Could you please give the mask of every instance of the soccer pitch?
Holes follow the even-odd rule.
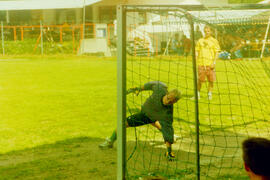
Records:
[[[116,176],[115,163],[116,154],[115,150],[101,153],[98,150],[98,146],[116,125],[116,60],[104,60],[104,58],[90,57],[68,57],[63,56],[59,57],[54,57],[2,57],[0,61],[0,71],[1,77],[0,84],[0,107],[0,179],[93,179],[104,179],[109,179]],[[104,169],[107,165],[111,168],[105,173]]]
[[[1,132],[0,154],[21,149],[30,148],[42,144],[75,137],[87,136],[102,137],[108,127],[115,125],[116,111],[116,70],[115,61],[107,61],[97,58],[86,57],[84,58],[51,58],[29,59],[25,58],[17,59],[3,59],[0,61],[1,65],[0,76],[1,80],[0,110],[1,122],[0,126]],[[94,127],[103,123],[103,128]]]
[[[9,162],[10,157],[16,156],[25,157],[22,152],[32,150],[39,154],[46,153],[36,147],[52,144],[47,150],[47,154],[58,155],[52,149],[63,146],[64,152],[69,152],[78,147],[85,147],[84,152],[90,147],[91,142],[83,138],[92,138],[102,139],[109,135],[116,126],[116,59],[90,57],[6,57],[0,60],[0,145],[0,178],[9,179],[30,179],[34,177],[41,179],[50,177],[62,179],[75,178],[86,179],[90,177],[102,177],[102,171],[98,171],[101,175],[97,176],[95,169],[89,161],[84,162],[83,170],[79,176],[76,161],[72,162],[75,157],[94,156],[87,154],[75,154],[72,158],[66,157],[68,162],[55,163],[52,159],[31,163],[35,157],[26,158],[22,164]],[[227,171],[235,164],[241,169],[241,153],[239,147],[243,138],[254,135],[268,136],[269,113],[269,90],[269,78],[261,68],[260,61],[255,61],[217,61],[217,80],[215,84],[213,100],[209,102],[206,97],[206,86],[203,87],[202,97],[199,103],[200,110],[201,140],[202,163],[206,163],[204,173],[213,173],[211,167],[220,164],[222,160],[226,161],[224,157],[232,159],[224,164]],[[164,172],[178,164],[190,164],[191,169],[183,170],[189,166],[181,167],[178,172],[179,177],[186,173],[194,174],[195,128],[194,101],[190,99],[193,95],[193,80],[191,59],[164,59],[159,58],[153,59],[134,59],[128,62],[127,69],[127,87],[137,86],[152,80],[162,80],[172,89],[177,87],[183,92],[183,98],[176,104],[174,122],[175,133],[181,137],[174,146],[174,150],[179,151],[179,161],[170,164],[166,164]],[[162,142],[162,138],[157,130],[149,126],[137,128],[139,144],[136,151],[130,160],[131,166],[151,171],[160,168],[161,161],[155,162],[154,158],[163,156],[163,145],[154,142]],[[128,106],[131,111],[137,111],[148,96],[148,92],[144,92],[139,96],[128,95]],[[135,144],[134,129],[128,129],[128,155],[132,154]],[[75,145],[66,147],[65,140],[77,139]],[[43,172],[58,169],[60,173],[54,172],[50,175]],[[60,141],[65,142],[55,145],[53,144]],[[83,145],[87,141],[87,148]],[[153,147],[148,143],[154,143]],[[37,171],[36,166],[41,167]],[[62,166],[65,171],[61,171]],[[29,171],[34,168],[34,172]]]

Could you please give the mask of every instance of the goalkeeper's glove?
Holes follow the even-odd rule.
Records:
[[[166,158],[170,161],[174,161],[175,159],[176,158],[174,153],[172,152],[166,152],[165,157],[166,155]]]
[[[133,88],[131,88],[127,90],[127,94],[134,93],[138,96],[141,90],[141,88],[135,87]]]

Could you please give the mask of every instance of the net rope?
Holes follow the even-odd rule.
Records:
[[[212,101],[207,99],[207,83],[203,84],[200,94],[199,107],[200,132],[196,132],[195,124],[194,93],[194,88],[192,68],[193,66],[191,52],[184,54],[184,42],[180,40],[184,35],[190,40],[190,27],[185,14],[162,7],[155,7],[149,11],[127,12],[127,88],[140,87],[150,81],[161,81],[167,84],[168,88],[181,90],[183,96],[181,100],[174,105],[174,130],[176,135],[173,150],[176,154],[176,161],[168,162],[164,155],[166,149],[162,135],[155,127],[148,125],[137,127],[134,132],[131,128],[127,130],[128,175],[130,179],[147,176],[160,176],[169,178],[196,179],[196,133],[200,134],[200,155],[201,179],[233,179],[246,178],[241,155],[241,144],[244,139],[251,136],[269,137],[269,89],[270,85],[269,66],[269,46],[267,42],[263,59],[259,57],[263,41],[261,33],[266,32],[267,21],[261,13],[267,13],[268,9],[259,10],[255,13],[246,14],[244,10],[231,10],[227,13],[233,13],[233,19],[228,17],[223,9],[214,11],[208,8],[197,13],[192,12],[194,23],[195,39],[199,32],[203,35],[203,28],[206,24],[211,26],[213,33],[213,37],[217,39],[221,48],[215,69],[217,78],[214,84]],[[128,116],[137,113],[147,98],[151,95],[151,91],[143,91],[137,96],[133,94],[127,94]],[[178,41],[180,45],[179,49],[174,49],[175,34],[179,35]],[[217,17],[206,16],[207,12],[213,12]],[[235,48],[241,41],[244,45]],[[258,33],[253,32],[252,29],[257,29]],[[195,31],[198,26],[199,31]],[[254,34],[249,35],[250,31]]]

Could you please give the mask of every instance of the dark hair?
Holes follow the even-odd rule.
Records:
[[[245,163],[250,169],[252,172],[258,175],[265,176],[269,178],[270,178],[270,141],[264,138],[252,137],[254,138],[249,138],[244,141],[243,141],[242,145],[243,151],[243,159]]]

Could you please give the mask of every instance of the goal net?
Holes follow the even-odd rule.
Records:
[[[134,179],[152,177],[184,179],[195,179],[197,175],[202,179],[246,179],[246,175],[243,166],[241,146],[242,141],[249,137],[269,137],[270,106],[270,49],[269,28],[270,16],[269,9],[227,9],[211,9],[157,6],[125,6],[126,14],[126,88],[139,87],[150,81],[160,81],[165,83],[169,90],[177,88],[182,92],[182,97],[174,106],[174,142],[172,148],[176,155],[176,161],[168,161],[164,155],[167,150],[161,132],[153,126],[148,125],[127,129],[127,176]],[[198,53],[202,45],[207,47],[209,42],[201,39],[205,37],[205,26],[210,27],[212,38],[218,42],[216,62],[208,64],[207,60],[201,62],[198,54],[196,62],[192,48]],[[142,106],[153,91],[142,91],[139,95],[133,94],[127,94],[127,116],[140,112]],[[205,72],[205,78],[202,77],[201,71]],[[198,99],[195,92],[200,92]]]

